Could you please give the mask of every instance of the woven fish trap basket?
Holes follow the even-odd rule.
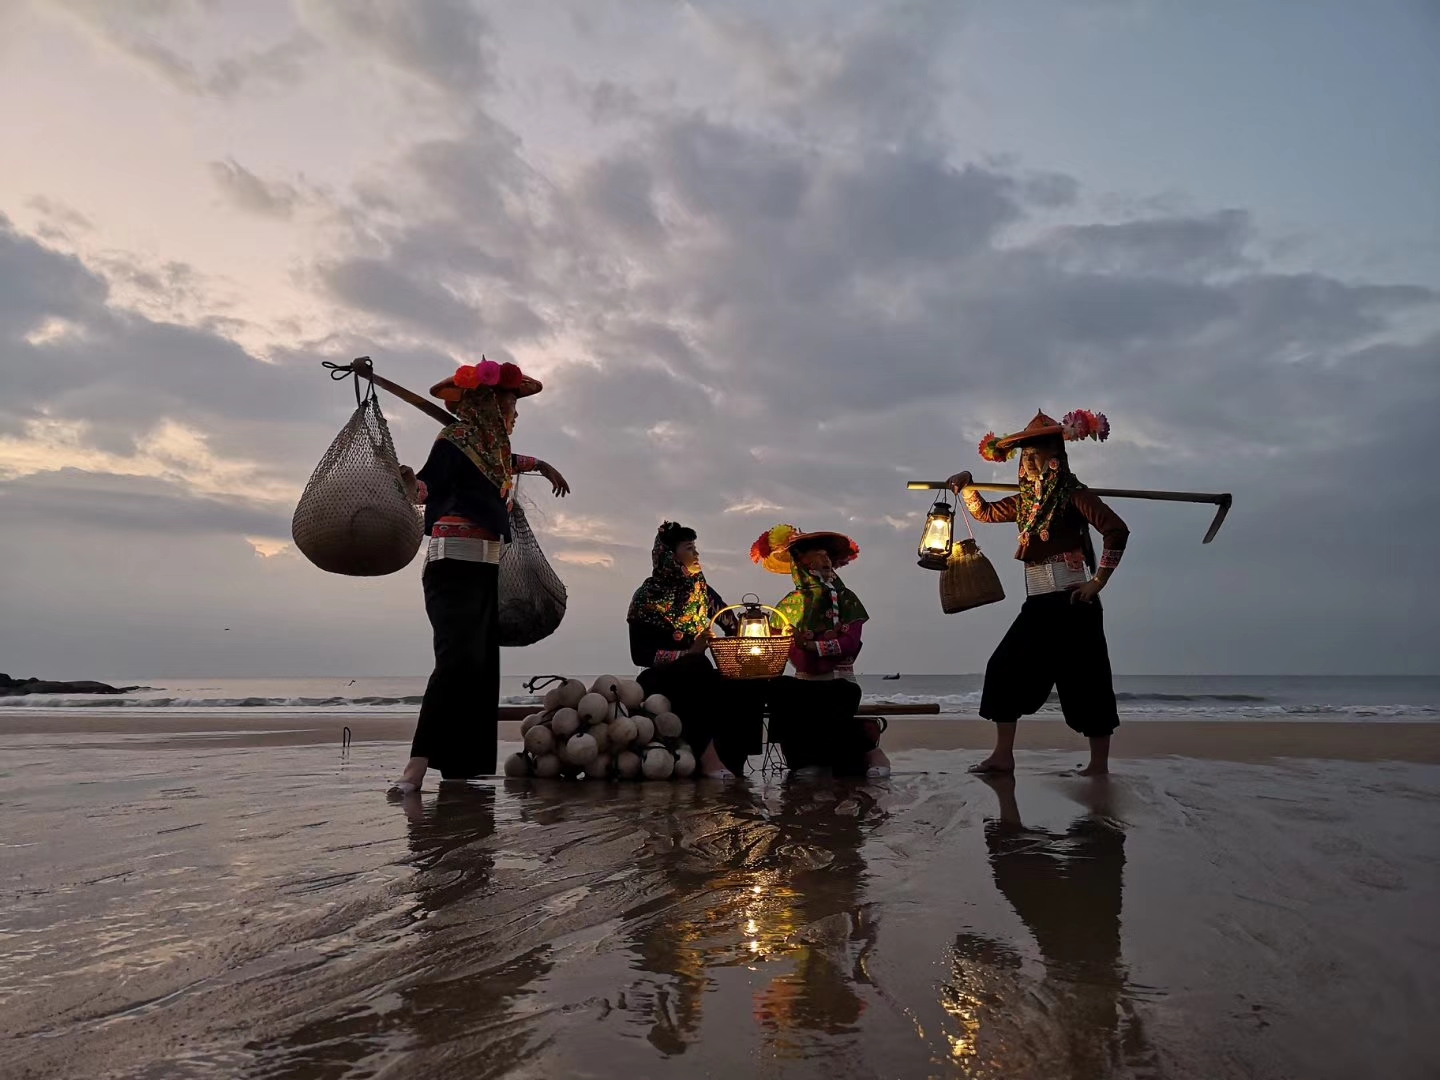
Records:
[[[794,638],[793,630],[780,612],[765,605],[752,605],[770,613],[780,622],[782,629],[778,632],[773,631],[767,636],[739,636],[712,638],[709,646],[719,672],[726,679],[768,679],[778,677],[784,672]],[[711,623],[712,630],[720,617],[730,611],[744,610],[747,605],[733,605],[716,614]]]
[[[949,615],[1005,600],[1005,592],[995,569],[973,538],[966,538],[953,548],[948,564],[941,574],[939,588],[942,610]]]

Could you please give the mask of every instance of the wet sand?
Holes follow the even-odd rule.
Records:
[[[235,746],[135,733],[122,731],[0,732],[0,1076],[19,1077],[827,1077],[1432,1077],[1440,1073],[1440,1046],[1428,1034],[1440,1003],[1440,765],[1332,760],[1333,749],[1268,763],[1135,756],[1107,783],[1054,775],[1075,753],[1030,752],[1016,782],[990,784],[962,774],[971,752],[900,750],[891,780],[870,785],[760,781],[743,786],[496,781],[454,785],[393,805],[379,794],[404,747],[383,743]]]
[[[0,746],[10,735],[72,735],[79,746],[123,748],[137,739],[166,748],[201,745],[234,747],[340,745],[344,727],[349,726],[355,743],[379,741],[409,742],[414,732],[414,716],[323,713],[254,716],[256,710],[219,713],[138,716],[123,709],[56,712],[29,709],[0,716]],[[1440,764],[1440,724],[1374,721],[1361,723],[1132,720],[1121,724],[1113,752],[1118,758],[1189,757],[1240,762],[1260,762],[1286,757]],[[892,716],[884,741],[889,750],[988,750],[993,738],[993,725],[979,718],[954,716]],[[1063,750],[1084,755],[1085,742],[1058,719],[1028,719],[1020,726],[1019,750]],[[501,723],[501,740],[519,741],[519,723]]]

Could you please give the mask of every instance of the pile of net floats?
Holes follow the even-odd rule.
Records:
[[[668,699],[661,695],[646,696],[639,682],[607,675],[599,678],[588,688],[578,679],[569,679],[547,691],[542,710],[525,717],[520,727],[525,750],[508,758],[503,769],[507,777],[524,777],[620,780],[665,780],[691,777],[697,768],[694,751],[681,739],[682,725]]]

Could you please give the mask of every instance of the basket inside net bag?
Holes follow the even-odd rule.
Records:
[[[380,576],[396,572],[413,561],[423,538],[423,518],[405,488],[389,428],[372,389],[364,399],[329,448],[306,485],[292,518],[292,536],[298,549],[321,570],[349,576]]]
[[[567,604],[566,588],[545,557],[518,500],[511,507],[511,541],[505,548],[499,563],[498,599],[501,647],[519,647],[532,644],[554,633],[563,619]]]

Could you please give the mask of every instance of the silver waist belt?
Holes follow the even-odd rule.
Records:
[[[498,565],[504,549],[504,542],[470,537],[432,537],[428,541],[425,558],[426,563],[443,559],[494,564]]]
[[[1083,565],[1077,569],[1071,567],[1063,560],[1033,564],[1027,564],[1025,568],[1026,594],[1031,596],[1071,590],[1085,583],[1089,578]]]

